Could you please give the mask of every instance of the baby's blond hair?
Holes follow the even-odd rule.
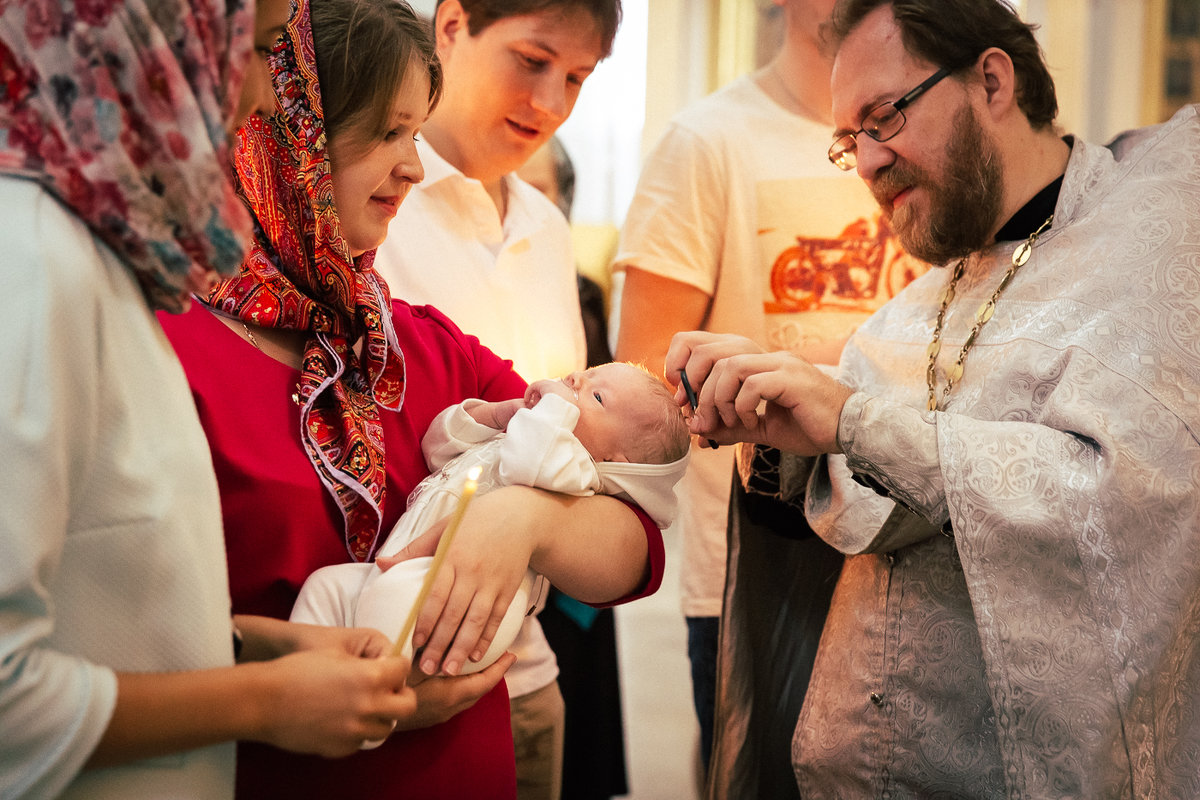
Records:
[[[660,400],[660,412],[649,419],[641,429],[633,432],[637,437],[626,455],[632,462],[655,464],[673,463],[687,454],[690,443],[690,435],[682,411],[668,387],[641,364],[626,362],[645,376],[647,389],[655,399]]]

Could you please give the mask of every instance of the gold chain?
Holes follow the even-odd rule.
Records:
[[[255,348],[263,352],[262,348],[258,341],[245,322],[243,322],[243,327],[250,342]]]
[[[1053,213],[1042,225],[1027,238],[1013,253],[1010,266],[988,300],[975,311],[975,322],[954,363],[946,369],[946,384],[941,393],[941,401],[945,400],[963,374],[965,361],[980,331],[993,316],[997,300],[1017,272],[1029,259],[1035,244],[1042,233],[1052,225]],[[954,298],[956,285],[962,276],[967,259],[963,257],[955,266],[948,285],[943,290],[940,297],[940,305],[931,342],[927,349],[928,361],[926,376],[928,391],[927,410],[938,411],[939,401],[937,389],[936,364],[941,347],[941,338],[945,316],[948,308]]]

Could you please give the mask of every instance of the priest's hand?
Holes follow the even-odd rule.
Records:
[[[699,401],[688,422],[691,432],[720,444],[743,441],[764,444],[804,456],[841,452],[836,437],[841,411],[852,390],[831,378],[800,357],[786,352],[764,353],[758,345],[746,337],[700,332],[676,333],[666,357],[666,376],[679,384],[679,371],[684,369]],[[675,398],[683,406],[687,401],[681,386]]]

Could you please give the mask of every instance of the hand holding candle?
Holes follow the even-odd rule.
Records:
[[[481,472],[481,467],[477,466],[469,470],[458,504],[438,544],[430,567],[423,582],[419,593],[393,647],[392,655],[402,655],[406,641],[412,636],[417,617],[428,596],[434,580],[443,562],[450,545],[465,513],[466,508],[477,489],[477,482]]]

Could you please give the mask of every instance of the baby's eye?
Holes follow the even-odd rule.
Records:
[[[601,394],[598,392],[594,392],[593,395],[595,399],[599,404],[603,405],[603,400]]]

